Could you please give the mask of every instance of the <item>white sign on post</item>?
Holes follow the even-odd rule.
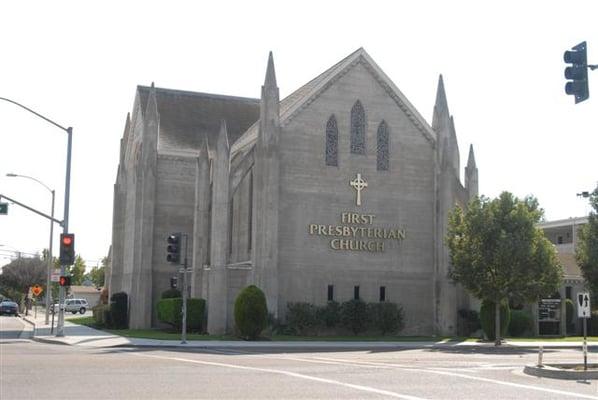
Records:
[[[590,308],[590,297],[588,292],[581,292],[577,294],[577,302],[578,318],[590,318],[591,311]]]

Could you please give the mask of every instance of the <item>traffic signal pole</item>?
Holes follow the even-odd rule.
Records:
[[[66,168],[65,191],[64,207],[63,226],[63,233],[68,233],[69,210],[70,190],[71,159],[72,147],[72,138],[73,128],[71,127],[66,128],[48,118],[25,106],[11,99],[0,97],[0,100],[8,102],[22,108],[53,125],[66,132],[68,137],[67,140],[67,153]],[[59,305],[59,315],[56,336],[64,336],[63,326],[64,322],[63,304],[64,302],[64,290],[61,286],[59,290],[59,296],[60,300]],[[65,269],[65,265],[61,265],[61,275],[64,275]]]
[[[188,234],[183,234],[185,241],[184,252],[185,250],[183,266],[184,270],[183,275],[183,284],[182,297],[183,301],[182,308],[182,324],[181,343],[186,344],[187,319],[187,270],[188,260],[187,256],[188,244]]]
[[[70,190],[71,160],[72,146],[72,127],[68,127],[66,130],[68,135],[67,144],[66,176],[65,181],[65,195],[64,206],[63,229],[64,234],[68,233],[69,212]],[[63,286],[59,286],[59,311],[56,334],[57,337],[64,337],[64,309],[65,291]],[[65,276],[65,271],[66,265],[61,262],[61,276]]]

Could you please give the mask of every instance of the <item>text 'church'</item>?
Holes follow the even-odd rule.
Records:
[[[221,334],[234,329],[233,302],[240,290],[253,283],[265,292],[269,312],[284,321],[288,302],[307,302],[320,306],[331,300],[342,302],[358,297],[367,302],[387,301],[401,304],[405,315],[405,335],[456,334],[459,308],[468,308],[469,297],[447,277],[449,257],[444,241],[449,211],[457,204],[463,206],[478,192],[478,174],[471,146],[465,173],[465,184],[461,185],[459,151],[452,117],[448,110],[443,81],[440,77],[431,127],[365,51],[361,48],[280,101],[273,59],[270,53],[261,100],[138,86],[132,113],[127,118],[120,149],[120,161],[115,185],[110,293],[125,291],[130,297],[130,328],[147,328],[158,325],[156,304],[179,270],[166,260],[166,238],[175,231],[187,234],[191,296],[207,299],[208,333]]]

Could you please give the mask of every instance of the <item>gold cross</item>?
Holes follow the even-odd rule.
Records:
[[[358,173],[356,179],[351,181],[350,182],[350,186],[352,186],[356,191],[356,205],[359,206],[361,205],[361,191],[367,187],[367,183],[366,181],[362,179],[361,174]]]

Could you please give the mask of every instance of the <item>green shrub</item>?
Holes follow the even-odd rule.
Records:
[[[180,290],[172,288],[171,288],[161,293],[161,299],[176,298],[182,297],[182,294]]]
[[[509,334],[514,337],[519,337],[524,335],[533,329],[533,320],[531,315],[527,311],[523,310],[511,310],[510,313]]]
[[[119,292],[113,294],[110,299],[110,315],[111,321],[109,325],[111,328],[118,329],[126,329],[128,326],[128,295],[124,292]]]
[[[480,320],[482,329],[489,340],[495,340],[495,303],[484,299],[480,311]],[[507,302],[500,305],[500,332],[502,338],[507,331],[510,318],[509,308]]]
[[[368,316],[366,303],[359,299],[355,299],[342,303],[341,307],[340,318],[341,325],[351,331],[356,335],[366,330],[368,326]]]
[[[313,330],[317,325],[316,313],[317,309],[314,305],[305,302],[287,303],[287,321],[288,329],[298,335],[306,335],[313,331]]]
[[[234,314],[236,326],[242,338],[249,340],[253,340],[257,339],[262,331],[267,325],[267,316],[268,314],[265,295],[258,287],[251,285],[242,290],[236,298],[234,308]]]
[[[339,324],[340,320],[340,303],[333,301],[328,301],[325,306],[317,307],[316,312],[317,325],[328,328],[334,328]]]
[[[403,308],[394,303],[384,302],[372,303],[367,304],[367,310],[370,322],[372,328],[380,331],[382,335],[390,334],[394,334],[403,329]]]
[[[179,330],[182,328],[182,310],[183,298],[167,298],[159,300],[157,307],[157,316],[158,320],[167,324],[171,325],[174,329]],[[205,318],[205,300],[198,298],[189,298],[187,301],[187,330],[198,332],[202,332]]]

